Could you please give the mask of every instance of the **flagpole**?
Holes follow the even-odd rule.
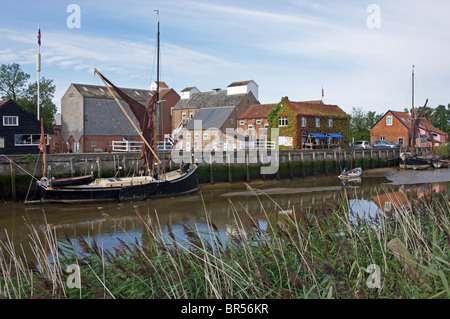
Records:
[[[40,24],[38,24],[38,49],[36,65],[37,75],[37,119],[40,120],[40,78],[41,64],[41,60],[40,49],[41,41]]]

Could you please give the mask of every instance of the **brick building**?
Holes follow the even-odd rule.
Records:
[[[297,102],[291,101],[285,96],[272,112],[276,112],[276,121],[273,122],[271,128],[279,128],[279,142],[280,148],[290,149],[315,148],[323,148],[336,147],[342,145],[348,145],[349,139],[350,117],[341,109],[336,105],[331,105],[325,104],[321,101],[313,101]]]
[[[244,135],[249,137],[249,140],[259,141],[263,141],[267,140],[268,136],[268,130],[269,126],[268,117],[268,113],[278,104],[257,104],[255,105],[251,105],[243,114],[238,117],[238,128],[241,133],[242,131]]]
[[[371,145],[375,141],[379,140],[398,143],[402,145],[408,145],[408,133],[410,129],[412,117],[408,113],[389,110],[381,118],[371,129]],[[423,118],[419,125],[419,136],[416,136],[416,145],[419,147],[430,147],[432,144],[430,137],[426,135],[427,130],[432,134],[434,141],[433,146],[437,146],[448,142],[448,137],[446,133],[434,127],[427,119]]]
[[[80,84],[71,84],[61,100],[61,131],[63,139],[67,142],[69,150],[73,152],[98,152],[111,151],[112,147],[113,141],[140,141],[141,138],[108,91],[104,86],[99,86]],[[178,101],[180,97],[174,90],[169,88],[165,85],[160,86],[160,98],[162,108],[161,125],[162,133],[159,140],[164,140],[164,134],[171,134],[171,110]],[[155,91],[136,89],[120,89],[126,94],[132,98],[145,105]],[[140,127],[128,105],[117,96],[120,102],[137,127]],[[157,87],[153,84],[153,88]]]
[[[224,90],[219,89],[206,92],[201,92],[195,87],[188,87],[181,91],[181,98],[172,110],[172,129],[174,137],[177,135],[174,131],[186,126],[195,116],[200,109],[218,107],[236,107],[233,119],[233,127],[237,128],[237,118],[246,111],[251,105],[259,103],[258,98],[258,85],[252,80],[249,81],[233,82]]]

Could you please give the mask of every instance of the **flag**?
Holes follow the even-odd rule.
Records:
[[[40,25],[38,28],[38,33],[37,37],[38,41],[38,45],[41,46],[41,36]]]
[[[322,99],[324,96],[324,90],[322,86]]]
[[[45,175],[46,161],[46,141],[44,133],[44,128],[43,121],[41,118],[41,130],[40,143],[38,146],[39,150],[43,153],[43,175]]]

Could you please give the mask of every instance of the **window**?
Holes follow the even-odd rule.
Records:
[[[97,146],[96,141],[91,141],[91,147],[96,147]]]
[[[380,141],[386,141],[386,137],[384,136],[380,136]]]
[[[278,126],[281,127],[287,126],[288,122],[287,121],[287,117],[282,117],[278,119]]]
[[[186,136],[186,138],[191,138],[191,134],[189,133],[187,133]]]
[[[182,113],[182,118],[186,118],[186,113]]]
[[[315,119],[315,125],[316,127],[320,127],[320,119],[321,118],[317,117]]]
[[[203,138],[208,138],[208,134],[206,133],[204,133],[203,136]]]
[[[194,138],[199,138],[199,134],[194,134]]]
[[[260,120],[256,120],[256,124],[262,124],[262,121]]]
[[[23,134],[16,134],[15,137],[15,146],[20,146],[39,145],[40,143],[40,135],[36,134],[37,135]],[[48,146],[48,138],[46,135],[46,143]]]
[[[386,119],[386,125],[388,126],[392,126],[392,120],[393,120],[392,116],[387,116]]]
[[[242,120],[240,121],[239,122],[240,125],[245,125],[245,121]]]
[[[301,120],[301,125],[302,127],[306,127],[306,117],[302,117]]]
[[[333,127],[333,119],[329,118],[331,119],[328,119],[328,125],[330,128]]]
[[[3,126],[18,126],[18,116],[3,116]]]
[[[4,142],[4,137],[0,137],[0,149],[5,147]]]
[[[248,125],[248,129],[250,130],[253,129],[253,125]]]
[[[191,119],[195,116],[194,115],[191,111],[190,115],[190,119]]]
[[[399,137],[398,139],[398,143],[401,145],[405,144],[404,143],[404,138],[403,137]]]

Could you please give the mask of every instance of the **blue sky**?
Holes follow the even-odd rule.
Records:
[[[421,1],[387,0],[380,1],[342,0],[307,1],[301,0],[270,1],[266,0],[188,1],[114,1],[55,1],[46,0],[34,1],[17,0],[3,2],[0,14],[0,64],[18,63],[36,81],[37,24],[41,24],[42,40],[42,77],[53,79],[56,85],[55,103],[59,108],[61,98],[71,83],[102,84],[93,71],[94,66],[118,86],[146,89],[156,78],[156,43],[157,17],[154,10],[159,9],[161,25],[161,80],[179,92],[185,87],[196,86],[201,91],[227,87],[232,81],[253,80],[259,85],[259,98],[261,103],[276,103],[285,95],[294,101],[321,99],[322,85],[325,92],[324,103],[336,104],[349,114],[353,107],[362,107],[364,111],[383,113],[389,109],[400,111],[411,106],[411,68],[415,64],[415,105],[423,105],[428,97],[430,107],[450,103],[450,65],[449,60],[450,0]],[[80,28],[69,28],[66,21],[73,12],[66,12],[71,3],[80,7]],[[375,4],[377,10],[373,11],[371,4]]]

